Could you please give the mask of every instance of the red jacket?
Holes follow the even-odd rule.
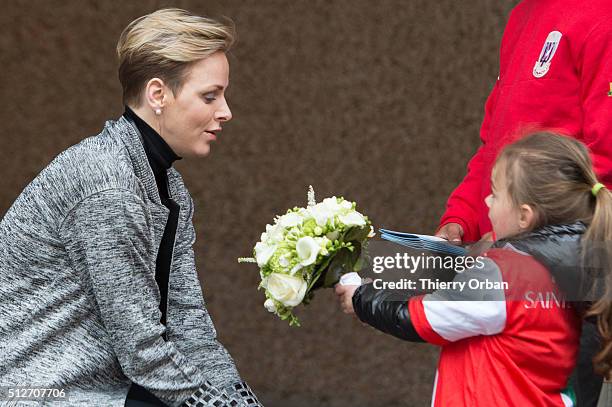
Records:
[[[502,40],[500,56],[500,75],[486,103],[485,115],[480,134],[482,144],[468,165],[468,174],[448,199],[446,213],[441,217],[440,226],[454,221],[463,227],[465,242],[475,241],[492,229],[484,199],[490,192],[490,174],[495,159],[501,148],[527,132],[537,129],[552,129],[562,133],[575,136],[590,148],[596,171],[602,183],[612,187],[612,0],[524,0],[512,12]]]
[[[489,260],[482,269],[472,268],[458,275],[453,282],[466,282],[465,288],[440,290],[424,296],[412,297],[408,303],[411,321],[416,331],[425,341],[442,346],[435,382],[432,407],[534,406],[561,407],[573,405],[568,397],[562,394],[576,361],[580,332],[580,318],[563,297],[546,267],[531,256],[516,250],[512,245],[499,249],[491,249],[485,255]],[[474,281],[478,283],[505,284],[501,300],[485,300],[474,301],[472,297],[485,297],[485,289],[470,286]],[[493,299],[497,295],[493,292],[489,296]]]

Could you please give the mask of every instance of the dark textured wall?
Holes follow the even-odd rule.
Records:
[[[432,346],[408,344],[379,334],[340,312],[331,291],[319,293],[314,303],[298,312],[304,326],[292,329],[263,310],[263,294],[257,291],[258,273],[252,265],[236,265],[236,257],[249,255],[265,224],[288,207],[305,204],[307,186],[312,183],[320,198],[334,194],[355,200],[376,226],[431,233],[443,210],[446,198],[463,176],[466,163],[477,147],[484,101],[496,77],[498,47],[505,21],[516,0],[306,1],[101,1],[3,0],[0,16],[1,67],[0,152],[3,174],[0,178],[0,214],[4,214],[21,190],[56,154],[85,137],[99,132],[105,120],[122,113],[120,87],[117,80],[114,47],[122,28],[136,17],[167,5],[187,8],[197,13],[230,16],[236,23],[241,38],[231,57],[231,86],[228,99],[235,115],[206,160],[178,163],[196,203],[197,255],[204,291],[222,342],[230,349],[242,374],[268,406],[428,406],[438,351]]]

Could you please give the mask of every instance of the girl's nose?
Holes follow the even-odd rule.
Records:
[[[490,194],[485,198],[485,202],[488,208],[492,207],[491,206],[492,195]]]

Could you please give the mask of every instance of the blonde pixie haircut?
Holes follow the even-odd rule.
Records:
[[[123,89],[123,103],[137,107],[140,105],[140,99],[145,85],[150,78],[159,77],[169,87],[175,96],[180,92],[184,79],[188,75],[190,65],[217,52],[227,52],[234,43],[236,36],[234,25],[230,22],[223,22],[195,15],[185,10],[174,8],[166,8],[138,18],[130,23],[121,34],[117,46],[117,51],[119,62],[119,79]]]

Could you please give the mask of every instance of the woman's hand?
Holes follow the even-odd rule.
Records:
[[[353,307],[352,298],[354,293],[359,286],[357,285],[346,285],[336,284],[334,291],[338,298],[341,307],[344,313],[349,314],[356,314]]]

